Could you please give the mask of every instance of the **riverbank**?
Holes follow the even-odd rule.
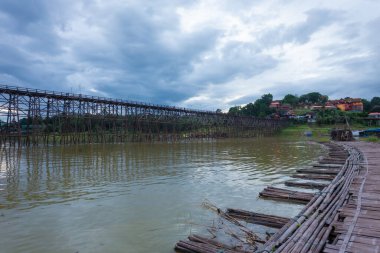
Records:
[[[333,125],[326,125],[306,124],[301,125],[293,125],[283,129],[279,135],[280,138],[295,138],[305,140],[310,140],[318,142],[326,142],[330,141],[330,133],[333,128],[337,126]],[[370,136],[368,137],[360,137],[360,141],[371,142],[379,142],[380,139],[374,136]],[[364,130],[368,128],[366,126],[360,125],[353,125],[351,129],[358,130]]]

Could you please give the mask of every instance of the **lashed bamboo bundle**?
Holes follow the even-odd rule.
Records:
[[[335,177],[335,175],[329,175],[313,174],[295,174],[290,177],[304,179],[325,180],[333,180]]]
[[[206,208],[213,211],[219,215],[221,217],[233,224],[236,225],[239,230],[245,234],[246,240],[254,245],[258,242],[259,243],[265,243],[265,241],[259,237],[259,236],[249,229],[236,219],[225,212],[216,206],[209,202],[204,202],[202,205]]]
[[[342,165],[346,162],[345,161],[344,159],[335,160],[337,159],[323,159],[318,162],[321,164],[335,164]]]
[[[332,229],[332,223],[338,216],[338,210],[348,198],[349,194],[349,186],[358,172],[360,153],[354,148],[348,147],[346,148],[350,155],[339,174],[334,179],[319,195],[315,196],[301,212],[301,213],[292,220],[281,229],[264,245],[263,250],[270,252],[282,252],[301,252],[320,252],[324,246],[329,235]]]
[[[313,182],[302,182],[286,181],[285,184],[287,186],[293,187],[297,187],[311,189],[317,189],[321,190],[327,186],[328,184],[317,183]]]
[[[299,173],[310,174],[324,174],[335,175],[339,173],[340,169],[333,169],[315,168],[302,168],[304,169],[299,169],[295,171]]]
[[[313,167],[318,168],[339,168],[339,170],[342,166],[343,165],[335,164],[329,164],[331,165],[327,164],[314,164]]]
[[[187,242],[182,240],[175,245],[175,249],[180,252],[189,253],[217,253],[221,252],[228,253],[249,253],[242,248],[244,247],[249,248],[251,253],[257,248],[256,244],[259,243],[264,244],[265,240],[261,238],[235,218],[214,205],[208,202],[204,202],[203,205],[206,208],[213,211],[226,221],[230,222],[233,226],[245,235],[240,237],[239,237],[237,233],[229,231],[228,234],[239,242],[239,244],[231,245],[226,244],[213,239],[206,238],[198,235],[190,235]]]
[[[237,209],[228,208],[226,212],[226,214],[227,214],[232,217],[239,220],[243,220],[249,223],[255,224],[262,225],[275,228],[280,228],[286,224],[288,221],[289,223],[289,218],[282,217],[273,215],[270,215],[253,212]]]
[[[274,187],[268,186],[261,192],[259,194],[260,197],[273,199],[278,200],[282,200],[291,202],[306,203],[310,201],[313,197],[314,196],[312,193],[308,193],[289,190]]]
[[[248,251],[245,251],[236,246],[231,246],[212,239],[205,238],[198,235],[191,235],[187,238],[190,240],[186,241],[181,240],[175,245],[175,249],[178,251],[186,253],[216,253],[220,252],[229,253],[248,253]]]

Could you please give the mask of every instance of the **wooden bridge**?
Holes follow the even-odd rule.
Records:
[[[0,85],[0,142],[18,145],[57,144],[107,142],[144,141],[174,141],[179,139],[200,138],[236,137],[250,137],[271,135],[286,125],[286,121],[248,117],[234,116],[229,114],[167,106],[131,101],[68,93]]]
[[[218,208],[214,208],[225,222],[230,222],[237,230],[245,232],[239,238],[229,230],[228,234],[233,235],[230,241],[236,241],[232,244],[226,244],[206,237],[190,235],[188,241],[179,241],[175,247],[179,252],[194,253],[214,253],[218,252],[239,253],[255,252],[260,253],[304,253],[308,252],[321,253],[376,253],[380,252],[380,144],[364,142],[337,143],[324,144],[329,148],[329,155],[310,168],[300,170],[296,173],[302,173],[307,182],[288,181],[284,184],[292,187],[315,188],[320,190],[313,194],[300,191],[274,187],[267,187],[260,193],[260,197],[281,201],[302,203],[306,205],[297,216],[290,218],[257,213],[238,209],[228,209],[224,212]],[[262,238],[246,226],[242,221],[279,229],[267,238]],[[316,179],[331,180],[329,184],[312,182]],[[327,178],[319,178],[322,176],[334,176]]]

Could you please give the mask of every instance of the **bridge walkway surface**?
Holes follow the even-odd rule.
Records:
[[[337,236],[334,242],[325,246],[323,252],[327,253],[346,252],[359,252],[363,253],[372,252],[380,252],[380,143],[358,142],[344,143],[358,149],[362,154],[362,158],[360,163],[361,167],[360,171],[351,184],[349,190],[350,197],[348,201],[339,211],[339,219],[333,223],[334,228],[333,233]]]

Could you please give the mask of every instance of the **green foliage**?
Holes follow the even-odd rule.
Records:
[[[363,138],[363,140],[370,142],[379,142],[380,141],[379,137],[374,136],[370,136],[366,138]]]
[[[380,105],[374,105],[376,106],[372,107],[371,112],[380,112]]]
[[[250,103],[243,107],[239,106],[231,107],[229,110],[229,114],[235,115],[252,116],[259,117],[263,118],[273,113],[275,111],[269,107],[269,106],[273,100],[273,98],[272,94],[265,94],[259,99],[257,99],[254,103]]]
[[[297,105],[299,101],[299,97],[295,95],[289,94],[288,94],[283,98],[282,103],[284,104],[288,104],[294,107],[295,106]]]
[[[338,124],[345,123],[345,114],[343,111],[337,110],[322,110],[317,112],[317,124]]]
[[[380,107],[380,97],[373,97],[371,100],[370,105],[371,103],[371,107],[373,107],[377,105],[379,105]]]
[[[240,115],[242,114],[241,109],[242,111],[242,107],[240,106],[233,106],[235,107],[231,107],[228,112],[229,114],[236,115]]]
[[[346,124],[347,120],[350,125],[355,124],[365,124],[364,120],[363,120],[367,115],[367,113],[363,112],[364,113],[352,112],[346,112],[338,110],[321,110],[317,112],[317,124],[321,125],[322,124]]]
[[[268,94],[264,94],[261,98],[261,99],[256,100],[255,103],[255,104],[258,103],[263,104],[269,107],[269,106],[273,100],[273,95],[269,93]]]
[[[327,95],[323,95],[318,92],[312,92],[301,96],[299,100],[299,102],[301,102],[307,104],[324,104],[328,101],[328,97]]]
[[[363,107],[363,111],[368,112],[371,110],[371,105],[370,101],[366,100],[367,99],[362,99]]]
[[[365,124],[363,118],[367,117],[367,112],[380,112],[380,97],[373,97],[370,101],[362,99],[364,113],[350,112],[343,112],[339,110],[322,110],[317,112],[317,124],[345,124],[346,118],[350,124]],[[324,105],[328,100],[328,96],[320,94],[319,92],[312,92],[299,96],[291,94],[287,94],[281,101],[283,105],[287,104],[291,106],[295,115],[305,115],[313,110],[302,108],[302,105]],[[277,111],[269,107],[269,106],[273,100],[272,94],[264,94],[261,98],[252,103],[250,103],[244,106],[239,106],[231,107],[228,113],[234,115],[249,116],[262,117],[266,117],[276,112]]]

